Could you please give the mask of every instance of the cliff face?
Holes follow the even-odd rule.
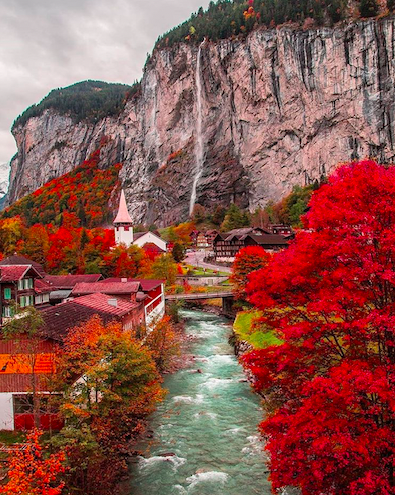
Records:
[[[121,175],[129,207],[135,220],[162,224],[187,218],[194,181],[196,185],[196,202],[210,208],[218,204],[226,206],[232,201],[251,209],[282,197],[296,184],[302,185],[328,174],[341,161],[372,156],[383,162],[394,161],[395,19],[362,22],[340,29],[323,29],[305,32],[288,29],[252,32],[246,40],[228,40],[215,43],[203,43],[200,48],[188,45],[154,52],[144,74],[141,93],[126,104],[123,114],[116,118],[107,118],[95,124],[73,124],[71,119],[49,110],[14,130],[19,155],[13,160],[8,202],[34,190],[53,177],[68,172],[95,149],[103,136],[110,138],[101,150],[101,163],[103,167],[119,161],[124,163]]]

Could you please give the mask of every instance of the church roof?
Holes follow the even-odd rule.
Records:
[[[122,189],[119,205],[118,213],[114,221],[114,224],[131,224],[133,223],[128,211],[125,197],[124,192]]]

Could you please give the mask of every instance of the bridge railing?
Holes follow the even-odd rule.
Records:
[[[184,300],[205,299],[209,299],[224,298],[233,297],[233,293],[230,291],[222,292],[200,293],[195,293],[173,294],[169,294],[165,296],[165,299],[169,301]]]

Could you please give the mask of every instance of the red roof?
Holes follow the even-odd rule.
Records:
[[[112,296],[106,294],[100,293],[96,293],[76,298],[72,301],[76,304],[97,310],[104,311],[107,313],[117,316],[123,316],[129,313],[138,307],[139,307],[139,303],[134,303],[121,298],[116,298]]]
[[[130,216],[128,211],[124,193],[122,189],[121,194],[119,206],[118,213],[114,221],[114,224],[120,223],[121,224],[133,224],[133,222]]]
[[[39,294],[48,293],[52,291],[53,291],[53,287],[44,280],[40,279],[35,279],[34,284],[34,288],[35,292]]]
[[[45,271],[42,265],[41,264],[22,256],[15,254],[1,260],[0,262],[0,266],[7,265],[32,265],[43,278],[46,274]]]
[[[105,280],[104,281],[93,283],[79,283],[73,288],[72,293],[73,296],[84,295],[96,293],[104,293],[114,295],[122,295],[128,294],[137,293],[140,288],[140,282],[109,282]]]
[[[4,265],[0,267],[0,282],[12,282],[20,280],[31,270],[37,275],[35,276],[40,276],[36,269],[30,265]]]
[[[72,275],[46,275],[44,280],[50,285],[52,286],[53,290],[56,289],[62,290],[63,289],[73,289],[74,286],[79,283],[91,283],[98,282],[102,278],[102,274],[92,274],[84,275],[86,274],[76,275]]]
[[[143,292],[148,292],[160,286],[160,285],[165,283],[165,280],[144,279],[122,278],[118,278],[112,277],[114,278],[110,278],[100,281],[100,283],[107,283],[112,282],[110,283],[119,282],[117,283],[123,282],[121,283],[130,282],[138,282],[141,284],[141,288]]]
[[[43,334],[50,338],[61,341],[67,336],[69,330],[87,321],[97,314],[105,324],[115,320],[119,320],[125,315],[138,308],[140,304],[121,300],[105,294],[90,294],[92,295],[82,297],[42,310],[40,313],[44,321],[44,327]],[[117,300],[117,307],[108,304],[108,300]]]

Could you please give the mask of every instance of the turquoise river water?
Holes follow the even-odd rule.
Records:
[[[168,376],[163,384],[169,394],[151,418],[150,426],[154,433],[153,439],[146,440],[139,447],[143,454],[132,468],[131,495],[270,495],[270,485],[267,479],[266,468],[257,426],[262,419],[262,412],[259,399],[251,390],[228,342],[230,329],[223,318],[197,311],[183,311],[182,316],[186,318],[186,332],[193,337],[191,353],[196,357],[188,367]]]

